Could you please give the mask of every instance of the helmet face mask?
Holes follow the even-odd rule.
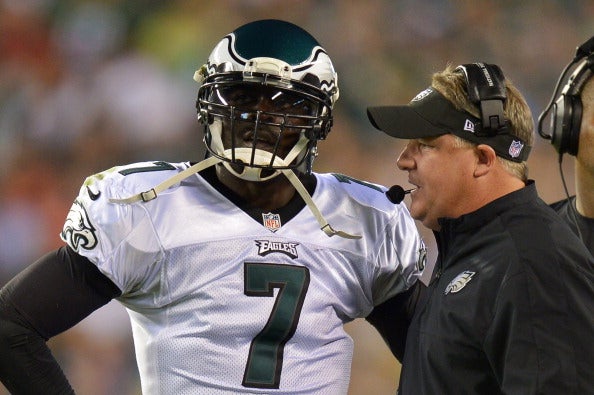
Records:
[[[331,62],[326,53],[310,35],[299,27],[283,21],[265,20],[246,24],[225,37],[213,50],[206,65],[196,72],[195,79],[202,84],[198,93],[197,106],[199,119],[204,125],[205,136],[204,140],[209,154],[220,158],[227,169],[236,176],[249,181],[266,181],[278,175],[280,169],[292,169],[309,174],[316,151],[317,141],[326,138],[332,124],[332,108],[338,96],[335,73]]]

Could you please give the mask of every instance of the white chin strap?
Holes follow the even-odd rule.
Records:
[[[122,199],[109,199],[110,203],[125,204],[130,204],[141,201],[146,202],[154,199],[162,192],[192,175],[216,164],[222,162],[222,159],[215,157],[210,157],[180,172],[147,191]],[[336,235],[349,239],[360,239],[361,235],[352,235],[339,230],[334,230],[331,226],[325,219],[315,204],[304,186],[292,170],[288,169],[277,170],[277,172],[284,174],[302,198],[318,222],[323,232],[330,237]],[[250,153],[251,156],[251,149],[249,149]]]
[[[333,229],[329,223],[325,219],[313,201],[308,192],[294,172],[289,169],[280,170],[287,178],[302,198],[320,225],[323,232],[330,237],[336,235],[349,239],[359,239],[363,237],[359,235],[354,235],[338,230]]]

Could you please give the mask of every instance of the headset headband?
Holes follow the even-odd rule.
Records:
[[[505,79],[502,71],[497,65],[481,63],[459,65],[456,69],[462,71],[466,77],[468,94],[470,101],[479,106],[481,114],[481,118],[483,129],[491,135],[495,135],[507,127],[507,122],[504,117],[503,104],[506,100],[506,96]]]

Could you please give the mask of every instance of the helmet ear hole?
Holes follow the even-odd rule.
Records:
[[[310,73],[306,73],[302,78],[302,82],[306,83],[313,86],[320,88],[321,86],[321,82],[319,78],[319,77],[314,74]]]
[[[325,140],[331,129],[333,124],[332,119],[330,119],[323,122],[315,127],[317,139],[320,140]]]
[[[305,136],[308,140],[312,141],[321,140],[325,140],[331,128],[331,121],[326,120],[315,124],[309,129],[305,132]]]

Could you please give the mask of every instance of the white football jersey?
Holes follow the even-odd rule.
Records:
[[[347,394],[354,345],[342,325],[356,318],[367,316],[375,305],[408,288],[420,276],[424,257],[424,246],[405,206],[392,204],[384,195],[385,188],[340,175],[318,174],[313,200],[333,228],[363,236],[357,240],[326,236],[307,206],[285,224],[273,213],[264,213],[262,221],[256,221],[222,195],[197,173],[163,192],[154,200],[129,204],[111,203],[109,198],[124,198],[148,190],[176,173],[189,167],[188,163],[147,162],[115,168],[88,178],[82,187],[65,223],[62,237],[71,247],[91,261],[121,289],[122,295],[117,299],[128,309],[131,320],[143,394]]]

